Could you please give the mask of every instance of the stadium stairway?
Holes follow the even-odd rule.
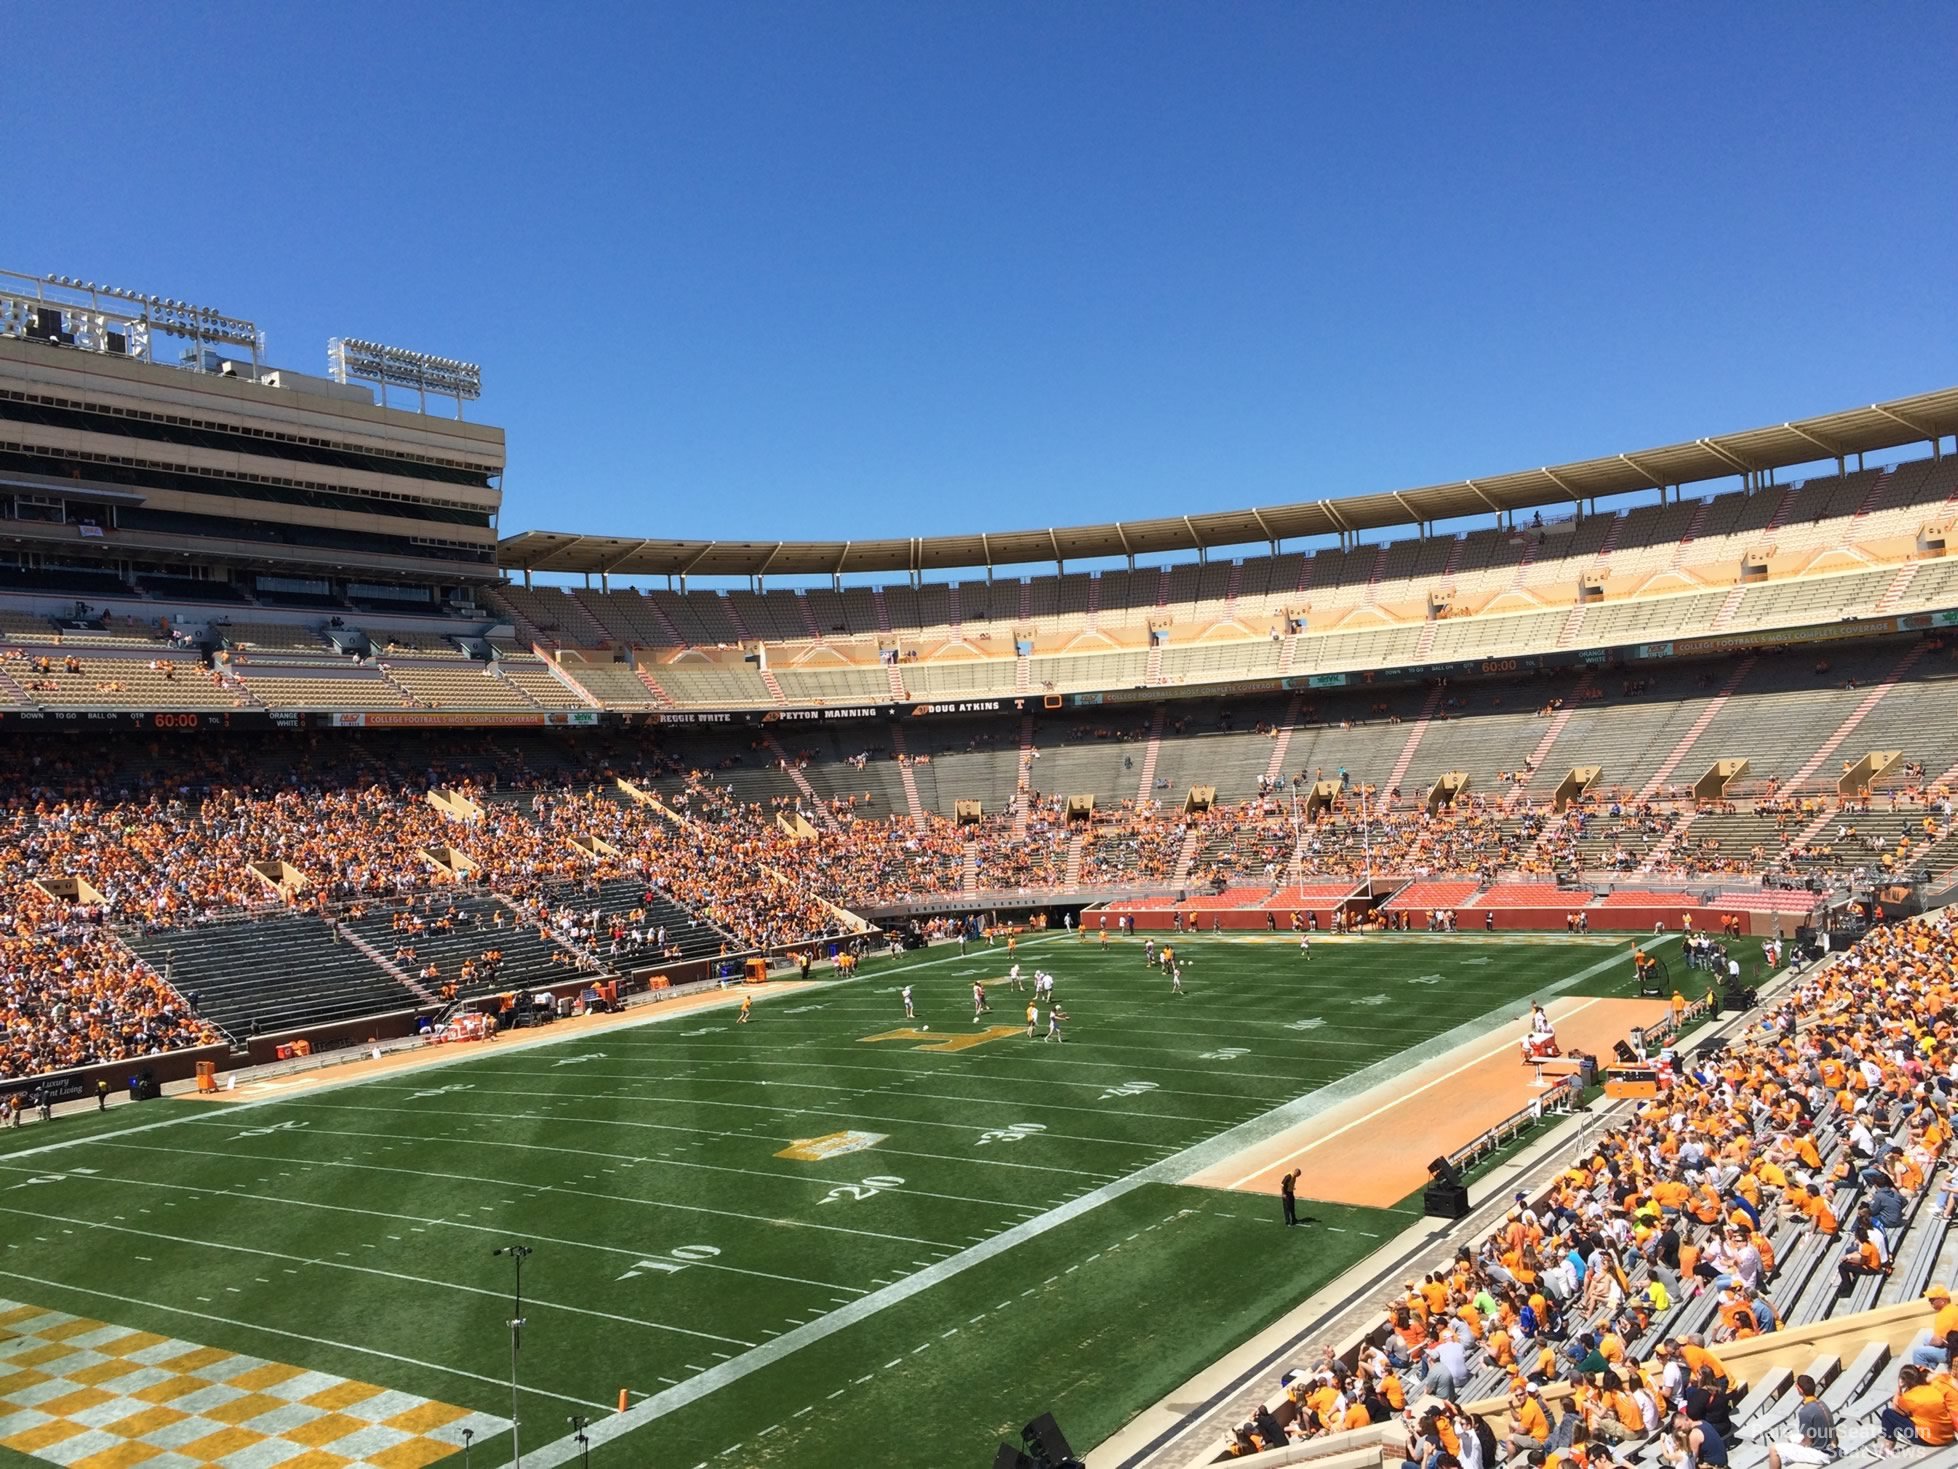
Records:
[[[1874,610],[1878,616],[1888,615],[1900,602],[1917,575],[1920,563],[1913,561],[1905,564],[1898,569],[1876,602]]]
[[[1440,706],[1446,685],[1437,682],[1426,698],[1418,717],[1408,733],[1391,772],[1382,787],[1386,799],[1391,801],[1414,758],[1432,718]]]
[[[1031,772],[1035,756],[1033,737],[1034,723],[1030,715],[1021,719],[1012,840],[1017,844],[1025,841],[1032,788]]]
[[[789,758],[771,731],[764,736],[763,744],[779,763],[779,767],[805,799],[815,820],[827,829],[833,831],[840,829],[836,820],[825,802],[821,800],[796,761]]]
[[[1140,763],[1136,801],[1139,806],[1150,799],[1156,770],[1161,751],[1166,713],[1163,705],[1158,704],[1154,709],[1147,743]]]
[[[900,782],[906,799],[909,814],[914,824],[921,829],[927,824],[928,816],[921,798],[918,782],[908,757],[902,725],[895,721],[890,724],[891,749],[898,762]]]
[[[1512,810],[1525,796],[1526,791],[1550,753],[1558,738],[1570,722],[1573,711],[1567,706],[1555,712],[1548,723],[1543,736],[1526,759],[1525,767],[1518,773],[1503,803],[1504,810]]]
[[[1648,800],[1663,787],[1684,760],[1707,727],[1712,724],[1756,662],[1754,655],[1748,655],[1739,662],[1715,696],[1704,707],[1699,716],[1640,790],[1637,799]]]
[[[1797,790],[1823,766],[1885,698],[1889,696],[1928,648],[1927,642],[1919,641],[1912,644],[1896,662],[1882,681],[1873,687],[1831,734],[1785,783],[1790,790]]]
[[[1683,814],[1659,842],[1650,848],[1635,870],[1637,875],[1650,875],[1658,870],[1685,839],[1696,818],[1696,813],[1688,812]]]
[[[1263,776],[1264,784],[1268,786],[1277,783],[1285,768],[1285,763],[1300,712],[1302,696],[1295,692],[1289,700],[1284,714],[1278,725],[1271,752]],[[1187,871],[1187,862],[1180,870]]]
[[[438,1003],[438,996],[414,979],[393,960],[372,944],[367,937],[350,923],[338,926],[338,934],[367,956],[375,965],[389,974],[424,1003],[432,1005]]]
[[[635,669],[636,675],[649,691],[658,707],[668,709],[675,707],[675,702],[670,694],[660,683],[651,669],[642,665]]]
[[[1200,828],[1193,824],[1185,830],[1180,840],[1176,864],[1171,875],[1171,885],[1180,889],[1188,883],[1191,869],[1200,846],[1202,833]]]
[[[272,1034],[308,1026],[423,1008],[423,1002],[358,948],[337,938],[326,922],[309,914],[281,914],[259,919],[125,936],[125,943],[159,973],[168,973],[179,994],[197,994],[199,1012],[237,1044],[254,1034]]]

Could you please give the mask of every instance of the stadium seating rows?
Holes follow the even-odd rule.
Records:
[[[1281,1394],[1226,1438],[1224,1458],[1342,1434],[1412,1409],[1414,1463],[1459,1442],[1486,1415],[1504,1457],[1554,1453],[1574,1461],[1597,1443],[1614,1463],[1678,1463],[1693,1434],[1722,1442],[1732,1465],[1764,1464],[1769,1443],[1796,1441],[1793,1371],[1785,1366],[1742,1378],[1720,1354],[1769,1334],[1930,1295],[1939,1315],[1904,1354],[1872,1340],[1849,1358],[1826,1354],[1810,1370],[1838,1452],[1859,1463],[1902,1444],[1947,1445],[1953,1442],[1958,1316],[1933,1274],[1947,1250],[1953,1195],[1950,1094],[1930,1081],[1951,1067],[1958,942],[1946,913],[1872,932],[1833,964],[1793,979],[1782,997],[1720,1054],[1683,1065],[1668,1092],[1620,1117],[1534,1199],[1522,1198],[1488,1236],[1384,1301],[1385,1323],[1350,1361],[1325,1354],[1284,1374]]]

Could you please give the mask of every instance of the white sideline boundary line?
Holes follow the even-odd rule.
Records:
[[[1278,1107],[1061,1205],[788,1332],[604,1418],[586,1430],[591,1444],[608,1443],[853,1325],[1152,1182],[1177,1182],[1248,1146],[1254,1133],[1268,1135],[1318,1114],[1405,1072],[1407,1051],[1356,1072],[1329,1086]],[[1508,1008],[1488,1012],[1414,1048],[1441,1055],[1515,1018]],[[579,1457],[584,1447],[570,1436],[525,1451],[524,1462],[538,1469],[554,1469]],[[1618,964],[1640,941],[1634,937],[1601,961],[1536,990],[1539,996],[1556,995]]]
[[[1233,1191],[1275,1167],[1281,1167],[1328,1142],[1393,1110],[1439,1085],[1515,1047],[1516,1041],[1505,1040],[1453,1068],[1394,1098],[1329,1132],[1306,1143],[1278,1159],[1267,1162],[1227,1185]],[[1602,997],[1591,997],[1567,1011],[1558,1019],[1567,1020],[1596,1004]]]

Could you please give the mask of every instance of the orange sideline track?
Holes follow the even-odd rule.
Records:
[[[1411,1070],[1405,1078],[1353,1099],[1185,1180],[1190,1185],[1276,1194],[1283,1173],[1300,1168],[1299,1197],[1352,1205],[1390,1207],[1428,1183],[1427,1165],[1435,1156],[1458,1148],[1523,1107],[1537,1094],[1533,1068],[1520,1060],[1519,1040],[1528,1027],[1524,1017]],[[1546,1005],[1562,1050],[1577,1048],[1609,1062],[1613,1045],[1635,1027],[1661,1020],[1669,1010],[1665,1001],[1568,996]]]

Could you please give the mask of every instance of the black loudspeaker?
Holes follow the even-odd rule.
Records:
[[[1034,1461],[1021,1451],[1002,1442],[998,1447],[992,1469],[1037,1469]]]
[[[1427,1216],[1451,1219],[1459,1219],[1467,1216],[1470,1211],[1467,1187],[1460,1184],[1446,1184],[1437,1182],[1425,1189],[1423,1196],[1423,1211]]]
[[[1044,1413],[1023,1427],[1021,1437],[1035,1464],[1042,1469],[1061,1469],[1078,1462],[1069,1444],[1051,1413]]]
[[[1613,1049],[1616,1059],[1622,1064],[1629,1065],[1636,1064],[1640,1058],[1627,1041],[1621,1039],[1614,1043]]]
[[[1428,1166],[1428,1172],[1437,1185],[1452,1188],[1460,1186],[1460,1175],[1458,1169],[1445,1156],[1433,1159]]]

